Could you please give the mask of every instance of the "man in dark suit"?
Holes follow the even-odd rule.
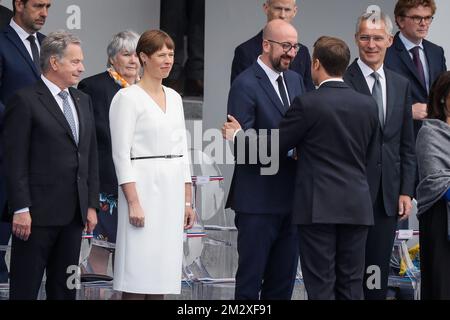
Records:
[[[241,44],[236,48],[232,64],[231,77],[231,83],[233,83],[234,79],[242,72],[253,64],[261,53],[263,38],[263,30],[256,35],[256,36]],[[268,0],[263,3],[263,8],[269,22],[274,19],[281,19],[291,23],[297,12],[296,0]],[[311,77],[311,67],[310,55],[307,47],[301,45],[295,58],[290,65],[290,69],[298,73],[302,76],[304,86],[308,92],[315,89]]]
[[[17,90],[33,84],[39,79],[40,75],[39,58],[40,44],[44,37],[39,31],[45,23],[49,8],[51,4],[51,0],[13,0],[14,16],[6,27],[0,31],[0,115],[3,114],[4,107],[10,98]],[[7,245],[11,234],[11,224],[0,222],[0,245]],[[0,172],[0,217],[6,208],[6,198],[4,173]],[[0,254],[0,282],[7,282],[8,278],[8,273],[4,258],[4,252]],[[0,171],[5,171],[1,167]],[[0,157],[3,155],[0,151]]]
[[[355,38],[359,51],[359,59],[349,67],[344,77],[345,81],[357,91],[374,98],[377,103],[380,126],[380,138],[377,144],[377,150],[371,156],[367,165],[367,173],[372,195],[375,225],[369,231],[366,249],[366,265],[364,291],[366,299],[386,299],[389,265],[398,218],[405,219],[409,216],[411,207],[411,199],[414,193],[415,161],[413,126],[411,112],[410,85],[406,79],[383,66],[384,56],[388,47],[392,44],[392,32],[393,26],[389,17],[381,12],[376,13],[366,13],[359,18]]]
[[[46,293],[48,299],[75,299],[75,288],[69,280],[71,267],[78,266],[82,231],[92,232],[97,222],[96,213],[98,206],[98,168],[97,149],[92,107],[90,99],[87,95],[71,87],[77,83],[84,69],[82,52],[79,38],[65,32],[56,32],[51,34],[43,41],[41,49],[41,67],[44,75],[35,85],[19,90],[9,101],[6,108],[3,137],[4,146],[9,209],[12,216],[12,233],[10,299],[36,299],[45,269],[46,273]]]
[[[293,224],[298,225],[299,237],[300,259],[305,285],[309,299],[363,299],[362,285],[364,266],[365,244],[369,226],[373,224],[373,217],[370,192],[366,176],[366,163],[369,152],[376,142],[378,131],[377,107],[373,99],[351,89],[341,80],[350,60],[350,50],[343,40],[329,37],[321,37],[314,46],[312,69],[312,79],[319,89],[296,98],[280,123],[279,140],[280,155],[295,147],[298,153],[296,180],[293,204]],[[232,139],[231,133],[241,126],[231,117],[231,122],[225,124],[223,130],[227,139]],[[237,132],[236,137],[238,145],[243,134]],[[276,142],[271,140],[271,151]]]
[[[421,121],[427,117],[427,106],[429,90],[436,78],[443,72],[447,70],[445,57],[443,48],[425,39],[427,35],[436,10],[436,5],[434,0],[399,0],[396,5],[395,10],[395,20],[397,25],[400,30],[394,37],[393,44],[387,51],[385,59],[385,63],[386,67],[404,76],[410,81],[412,100],[412,113],[414,121],[414,131],[416,136],[421,125]]]
[[[236,213],[235,223],[238,230],[238,251],[239,257],[236,284],[235,299],[267,300],[291,298],[298,264],[297,231],[291,224],[291,207],[295,175],[295,162],[286,152],[279,163],[279,172],[274,175],[264,175],[260,174],[261,164],[236,164],[227,203]],[[231,86],[228,102],[228,113],[236,117],[243,125],[244,129],[271,129],[278,128],[279,122],[288,109],[291,101],[304,92],[303,83],[300,75],[288,69],[299,47],[296,29],[287,22],[277,19],[268,23],[263,32],[262,54],[253,65],[238,76]],[[242,155],[237,152],[237,159]]]
[[[0,6],[0,30],[4,28],[4,27],[8,25],[13,15],[12,11],[9,9],[1,5]]]

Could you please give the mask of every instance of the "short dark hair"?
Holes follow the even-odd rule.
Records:
[[[163,31],[159,30],[150,30],[143,33],[139,39],[136,49],[136,54],[138,55],[141,65],[144,65],[139,53],[144,52],[148,57],[157,51],[162,49],[166,45],[168,49],[174,50],[175,46],[174,42],[168,34]]]
[[[322,36],[314,43],[313,59],[318,59],[324,68],[328,75],[336,77],[341,77],[345,72],[349,64],[351,55],[349,48],[345,42],[341,39],[327,36]]]
[[[12,0],[13,15],[14,14],[15,16],[16,11],[15,4],[16,0]],[[18,0],[22,2],[23,2],[23,3],[25,6],[28,1],[29,0]]]
[[[450,117],[450,110],[447,109],[446,102],[447,98],[450,93],[450,71],[446,71],[439,76],[435,81],[432,86],[430,90],[428,105],[428,118],[433,119],[438,119],[442,121],[446,121],[446,117]]]
[[[413,8],[416,8],[420,6],[427,7],[431,8],[432,12],[432,15],[434,15],[437,9],[436,4],[434,0],[398,0],[394,10],[394,13],[397,26],[398,26],[397,18],[399,17],[403,17],[405,16],[407,11]]]

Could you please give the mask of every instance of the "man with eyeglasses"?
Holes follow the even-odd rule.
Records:
[[[295,178],[296,162],[288,152],[279,158],[278,172],[273,175],[263,175],[260,169],[265,167],[260,163],[251,164],[246,161],[240,162],[244,153],[238,148],[235,152],[236,163],[226,207],[231,207],[236,212],[235,223],[238,230],[237,248],[239,257],[236,279],[235,299],[240,300],[290,300],[292,295],[298,263],[298,236],[296,228],[291,224],[291,213]],[[241,123],[244,130],[270,130],[278,128],[279,123],[295,97],[305,92],[301,76],[295,72],[289,70],[289,66],[296,55],[299,47],[296,29],[291,24],[280,19],[276,19],[269,22],[263,30],[262,53],[251,66],[241,73],[232,84],[228,99],[228,114],[233,116]]]
[[[411,212],[411,200],[414,193],[415,170],[416,164],[415,159],[413,125],[411,110],[410,85],[408,80],[387,68],[383,63],[387,49],[392,45],[393,38],[392,34],[393,24],[390,17],[381,12],[368,12],[358,17],[355,40],[359,50],[359,59],[352,63],[345,74],[344,79],[352,88],[359,92],[373,97],[377,104],[380,127],[379,139],[367,160],[367,176],[372,198],[374,223],[369,231],[366,244],[364,281],[363,285],[365,300],[386,300],[389,270],[389,266],[398,218],[405,221]]]
[[[234,79],[243,71],[253,64],[261,53],[261,45],[263,40],[262,31],[260,31],[256,36],[241,44],[236,48],[232,64],[231,77],[231,83],[233,83]],[[267,17],[267,22],[276,19],[284,20],[290,23],[297,13],[297,6],[295,0],[266,0],[263,5],[263,9]],[[311,76],[311,66],[310,55],[307,47],[300,45],[296,56],[290,65],[290,69],[298,73],[302,76],[304,85],[307,91],[310,91],[315,89]]]
[[[390,69],[402,75],[410,80],[412,97],[412,112],[414,120],[414,130],[416,136],[421,124],[421,120],[427,117],[427,104],[429,91],[432,84],[439,74],[447,70],[443,48],[429,41],[425,40],[428,34],[436,9],[436,5],[434,0],[398,0],[394,11],[396,23],[400,30],[394,38],[392,47],[388,49],[385,60],[385,65]]]

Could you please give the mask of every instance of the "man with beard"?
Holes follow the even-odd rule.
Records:
[[[262,164],[237,163],[235,169],[227,203],[236,213],[235,223],[238,230],[237,246],[239,257],[236,284],[235,298],[239,300],[247,299],[256,300],[260,298],[264,300],[291,299],[298,262],[298,234],[291,222],[291,209],[293,198],[295,171],[295,162],[291,155],[287,153],[279,158],[279,171],[274,175],[261,175]],[[305,91],[301,76],[295,72],[288,70],[300,47],[295,28],[284,20],[276,19],[268,23],[263,31],[262,53],[254,64],[239,75],[234,81],[230,90],[228,102],[228,114],[233,115],[242,125],[244,129],[267,130],[278,128],[279,122],[287,111],[294,98]],[[236,158],[240,159],[242,155],[236,150]]]
[[[16,91],[20,89],[33,84],[39,80],[41,74],[39,63],[40,43],[44,40],[44,35],[38,32],[44,26],[51,4],[51,0],[13,0],[13,17],[9,23],[4,29],[0,31],[0,114],[3,114],[4,106]],[[0,217],[6,209],[6,198],[4,172],[3,168],[0,167]],[[0,222],[0,246],[8,244],[11,232],[11,224]],[[8,274],[3,253],[0,253],[0,282],[7,282]],[[2,162],[3,155],[0,149],[0,165]]]

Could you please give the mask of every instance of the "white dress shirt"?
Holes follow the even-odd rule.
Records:
[[[400,31],[399,36],[399,37],[404,45],[410,56],[413,61],[413,54],[409,51],[418,45],[420,47],[419,54],[420,60],[421,60],[425,77],[427,92],[429,92],[430,86],[429,81],[430,83],[429,68],[428,64],[424,50],[422,41],[420,41],[420,44],[416,44],[407,39]]]
[[[10,25],[16,32],[23,43],[29,54],[32,60],[33,58],[30,41],[26,39],[31,35],[33,35],[36,39],[35,43],[36,43],[39,52],[40,54],[40,45],[36,33],[30,34],[27,32],[14,21],[15,20],[11,18]]]
[[[41,78],[50,91],[52,95],[56,101],[61,110],[62,113],[63,111],[63,99],[58,95],[61,91],[61,90],[57,85],[53,83],[42,75],[41,74]],[[68,98],[72,113],[74,117],[76,127],[76,131],[78,138],[79,136],[79,121],[77,112],[74,103],[70,94],[67,88],[63,91],[65,91],[69,93]],[[28,207],[15,211],[14,214],[18,214],[28,212],[29,208]]]
[[[275,71],[269,67],[261,60],[261,56],[257,58],[257,62],[261,67],[267,75],[279,98],[283,105],[284,105],[284,103],[281,97],[279,90],[277,79],[278,79],[280,75],[282,76],[285,90],[286,96],[288,99],[288,101],[291,101],[289,97],[289,94],[287,90],[286,82],[285,82],[283,73],[280,73]]]
[[[371,74],[375,71],[371,68],[360,59],[358,59],[357,62],[362,72],[371,93],[372,93],[373,87],[375,83],[375,79]],[[386,119],[387,101],[387,89],[386,78],[384,70],[383,65],[376,71],[379,74],[382,91],[383,103],[383,107],[384,119]]]

